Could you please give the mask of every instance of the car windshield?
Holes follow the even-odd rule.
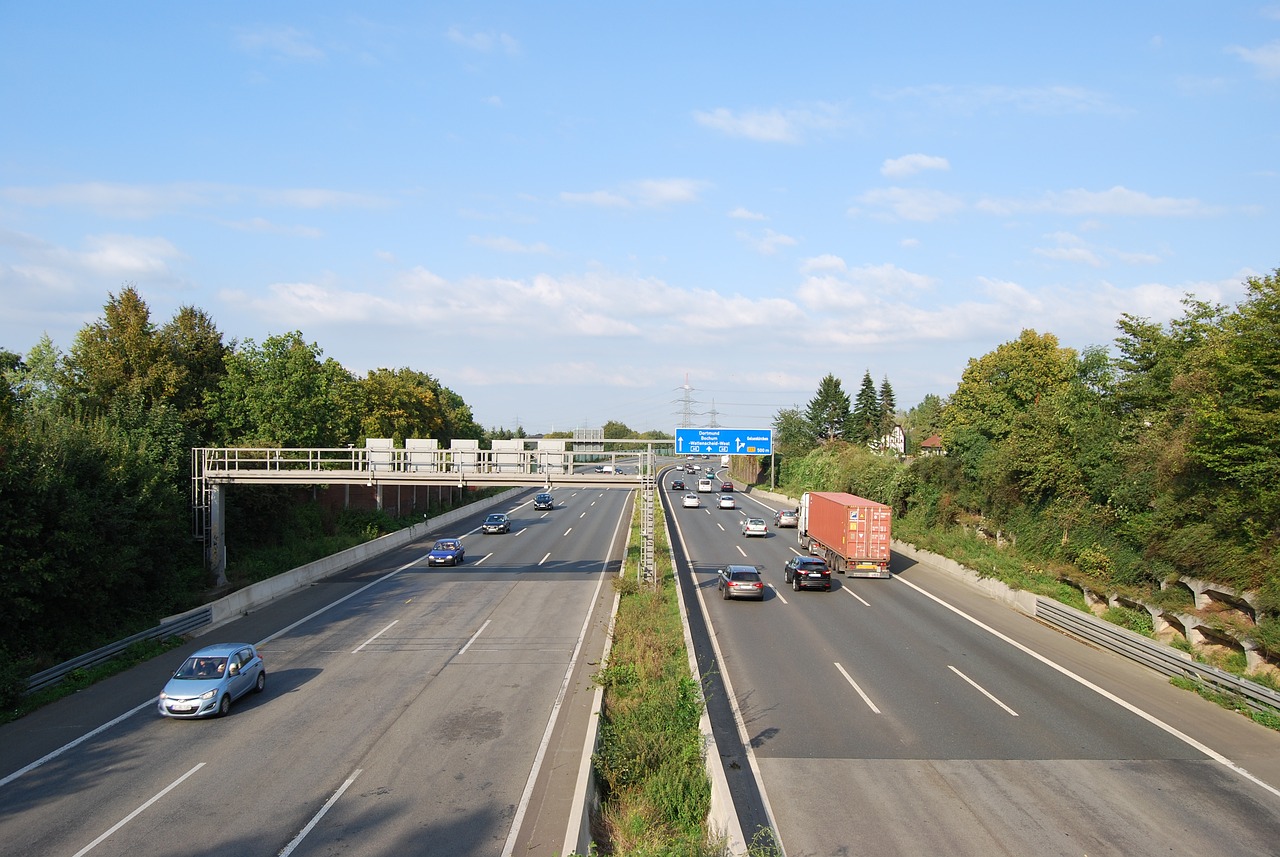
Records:
[[[494,514],[488,516],[487,520],[492,523],[499,523],[504,520],[504,516],[500,514]]]
[[[227,657],[190,657],[173,676],[178,679],[208,679],[219,678],[225,674],[227,662]]]
[[[438,541],[434,546],[433,550],[446,551],[455,550],[458,546],[456,542],[452,541]]]
[[[797,567],[809,570],[820,570],[826,567],[825,562],[821,560],[802,560],[797,563]]]
[[[761,579],[757,571],[742,571],[740,572],[733,572],[731,575],[731,579],[735,582],[757,582]]]
[[[756,518],[752,518],[747,520],[747,526],[763,526],[765,523],[763,519]]]

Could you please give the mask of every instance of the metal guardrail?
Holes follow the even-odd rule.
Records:
[[[40,672],[28,678],[26,693],[31,693],[57,684],[70,672],[92,666],[115,657],[136,642],[152,639],[160,639],[187,633],[212,622],[212,607],[207,607],[183,614],[169,621],[92,651]]]
[[[1220,691],[1240,697],[1254,710],[1272,712],[1280,711],[1280,693],[1217,668],[1197,662],[1178,650],[1048,598],[1037,596],[1035,616],[1078,637],[1122,655],[1168,676],[1188,678],[1211,686]]]

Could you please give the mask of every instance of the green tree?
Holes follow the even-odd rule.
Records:
[[[877,438],[887,437],[898,423],[896,399],[888,378],[886,374],[883,379],[879,388],[878,399],[880,418],[879,431]]]
[[[801,458],[817,446],[817,440],[814,435],[812,425],[806,417],[797,407],[780,409],[775,415],[773,422],[774,451],[777,456],[787,458]]]
[[[850,399],[843,389],[840,381],[833,374],[829,374],[821,380],[816,395],[809,401],[805,416],[812,436],[821,441],[829,441],[845,437],[848,431],[851,417]]]
[[[944,404],[942,398],[935,394],[926,394],[918,404],[907,411],[904,428],[907,436],[908,452],[913,454],[919,450],[919,443],[937,433],[941,422],[941,415]]]
[[[213,427],[206,410],[205,394],[216,390],[226,373],[225,359],[229,349],[211,317],[204,311],[191,306],[181,306],[170,321],[159,330],[158,338],[169,363],[178,367],[177,384],[170,401],[188,430],[193,445],[206,443],[212,435]]]
[[[863,445],[877,443],[883,436],[880,430],[882,425],[882,410],[869,369],[864,374],[852,411],[851,428],[848,438],[852,443]]]
[[[1240,533],[1244,545],[1250,549],[1280,541],[1280,456],[1276,456],[1276,444],[1280,434],[1280,269],[1265,277],[1251,277],[1246,281],[1247,297],[1238,308],[1225,319],[1223,325],[1193,353],[1183,383],[1196,393],[1189,403],[1192,423],[1188,451],[1193,462],[1204,469],[1212,483],[1219,509],[1216,519]]]
[[[391,437],[401,446],[406,438],[440,438],[447,433],[447,416],[440,400],[438,382],[428,374],[404,368],[398,370],[380,369],[369,371],[366,377],[355,383],[355,396],[360,404],[360,433],[362,437]]]
[[[4,374],[19,401],[29,410],[44,411],[53,411],[61,407],[64,391],[62,385],[65,377],[64,356],[45,332],[30,350],[25,359],[5,367]]]
[[[80,329],[65,364],[67,385],[77,403],[89,414],[106,414],[117,396],[136,397],[146,406],[171,399],[181,384],[182,371],[172,360],[150,319],[149,309],[135,288],[129,284],[117,295],[111,295],[104,309],[104,317]]]
[[[239,343],[225,359],[227,371],[218,388],[206,397],[206,406],[217,435],[225,445],[256,445],[304,448],[341,446],[355,441],[360,429],[352,421],[352,403],[357,401],[353,376],[332,358],[324,359],[319,345],[305,342],[299,331],[283,335],[268,337],[260,348],[251,338]]]

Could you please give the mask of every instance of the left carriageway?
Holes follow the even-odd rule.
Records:
[[[558,486],[552,511],[532,510],[533,489],[489,511],[507,511],[514,524],[508,535],[482,535],[477,528],[484,512],[273,603],[146,663],[0,728],[0,837],[6,853],[109,857],[173,850],[196,854],[279,855],[434,853],[457,855],[562,855],[579,846],[569,827],[594,689],[590,679],[602,656],[614,593],[608,581],[620,568],[635,491]],[[259,644],[269,673],[265,693],[243,697],[225,719],[174,722],[157,714],[155,697],[168,675],[192,649],[223,639]],[[457,568],[426,567],[425,556],[437,536],[461,537],[467,556]]]

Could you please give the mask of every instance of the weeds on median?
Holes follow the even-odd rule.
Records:
[[[631,541],[624,573],[615,583],[620,596],[611,651],[606,664],[594,678],[604,689],[599,746],[593,760],[603,799],[596,829],[600,840],[599,853],[631,857],[723,857],[726,847],[706,830],[711,794],[699,724],[704,705],[700,688],[690,674],[665,527],[658,514],[655,535],[656,586],[651,589],[637,585],[639,556],[639,520],[633,517]]]

